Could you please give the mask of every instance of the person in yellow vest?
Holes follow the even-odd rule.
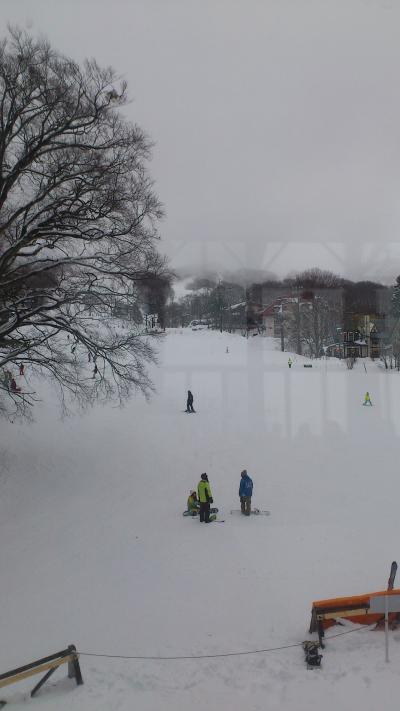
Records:
[[[372,406],[372,404],[368,390],[365,395],[365,399],[363,405],[368,405]]]
[[[200,506],[199,507],[199,518],[200,522],[210,522],[210,504],[213,503],[212,493],[207,474],[201,474],[201,479],[198,485],[198,497]]]
[[[292,361],[290,357],[289,357],[288,361],[288,365],[289,369],[290,369],[292,365]]]

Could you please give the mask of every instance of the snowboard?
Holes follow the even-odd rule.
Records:
[[[397,568],[397,562],[393,561],[391,565],[390,575],[388,581],[387,589],[389,590],[393,590],[395,577],[396,576]]]
[[[181,412],[183,412],[189,414],[196,414],[196,411],[192,410],[194,411],[185,410]]]
[[[185,511],[184,511],[182,515],[185,516],[190,516],[194,518],[197,517],[198,513],[198,511],[197,510],[194,514],[192,511],[187,510]],[[218,512],[218,508],[210,508],[210,513],[213,514],[219,513]]]
[[[257,508],[255,508],[251,510],[251,515],[262,515],[266,516],[270,515],[271,512],[268,510],[261,510]],[[232,514],[240,514],[244,515],[240,509],[236,509],[229,512]]]
[[[209,523],[213,522],[216,523],[223,523],[226,521],[222,519],[218,519],[216,514],[212,512],[209,518]],[[192,516],[192,518],[198,520],[198,517],[196,516]]]
[[[209,522],[219,523],[223,523],[226,521],[222,519],[217,519],[217,518],[216,514],[211,514],[209,518]]]

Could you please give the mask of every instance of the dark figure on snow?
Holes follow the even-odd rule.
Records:
[[[195,412],[193,405],[193,395],[190,390],[188,390],[187,401],[186,412]]]
[[[247,470],[243,470],[241,473],[241,478],[239,490],[239,494],[241,506],[241,512],[245,515],[250,516],[251,512],[251,500],[253,489],[253,483],[251,478],[247,475]]]
[[[10,388],[12,392],[21,392],[21,388],[17,387],[17,386],[16,382],[14,378],[11,378],[10,387]]]
[[[19,368],[19,375],[22,376],[24,375],[24,364],[22,363],[20,363]]]
[[[199,514],[199,522],[210,522],[210,506],[213,501],[212,494],[207,474],[203,473],[201,476],[201,479],[198,485]]]
[[[98,373],[98,369],[97,364],[94,365],[93,373],[93,377],[94,379],[97,373]]]

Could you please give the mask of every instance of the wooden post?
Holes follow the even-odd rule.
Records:
[[[43,672],[46,672],[44,676],[34,688],[31,693],[32,698],[37,693],[42,686],[54,672],[58,667],[64,664],[68,664],[68,676],[74,678],[78,685],[83,684],[82,676],[79,663],[79,657],[75,645],[71,645],[62,651],[48,656],[2,674],[0,674],[0,688],[17,682]],[[0,709],[7,703],[4,701],[0,700]]]
[[[73,656],[71,661],[68,662],[68,678],[75,678],[77,686],[83,684],[83,680],[80,668],[78,656],[76,652],[76,647],[73,645],[69,645],[68,649]]]
[[[36,693],[38,692],[41,687],[55,671],[57,667],[52,667],[44,676],[38,683],[31,692],[30,696],[33,698]]]

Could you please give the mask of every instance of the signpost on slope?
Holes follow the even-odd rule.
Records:
[[[389,663],[389,646],[388,623],[388,616],[389,612],[400,612],[400,595],[378,595],[370,598],[370,604],[369,611],[372,613],[384,613],[385,617],[385,661]]]

